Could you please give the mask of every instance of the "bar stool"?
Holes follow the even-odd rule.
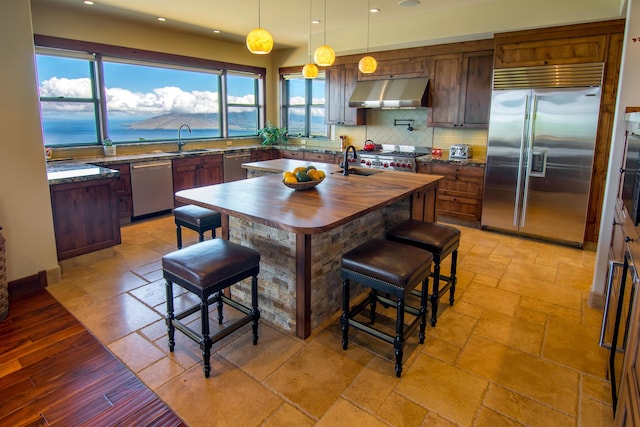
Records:
[[[439,299],[449,289],[449,303],[453,306],[456,281],[457,256],[460,238],[460,231],[454,227],[442,224],[416,220],[407,220],[387,232],[387,239],[426,250],[432,253],[434,266],[431,276],[433,280],[433,289],[430,295],[431,309],[431,325],[435,327],[437,320],[437,314]],[[446,276],[441,275],[440,264],[451,253],[451,263],[450,274]],[[415,296],[428,291],[428,285],[420,292],[416,290],[412,292]],[[441,280],[446,280],[443,286],[439,285]]]
[[[186,227],[199,233],[199,242],[204,242],[204,232],[211,230],[212,238],[216,237],[215,229],[221,226],[221,214],[215,211],[197,206],[193,205],[186,205],[174,209],[174,213],[177,237],[177,245],[178,249],[182,249],[182,236],[181,227]]]
[[[168,329],[169,349],[173,353],[175,345],[174,333],[176,329],[198,344],[202,350],[204,375],[208,378],[210,373],[210,351],[213,344],[248,323],[252,323],[254,346],[258,341],[258,321],[260,317],[258,306],[257,277],[259,270],[260,254],[255,250],[221,239],[213,239],[178,250],[163,256],[162,260],[163,276],[166,281],[167,314],[166,319]],[[210,337],[208,308],[213,302],[217,304],[219,325],[223,323],[223,303],[245,314]],[[230,299],[224,295],[223,290],[248,277],[251,277],[251,308]],[[201,302],[180,313],[174,313],[173,292],[173,283],[198,296]],[[201,324],[201,333],[196,332],[180,320],[200,310]]]
[[[426,321],[426,295],[421,295],[420,307],[416,308],[405,304],[405,297],[420,283],[425,281],[431,270],[432,256],[429,252],[410,246],[382,239],[374,239],[359,246],[343,255],[341,261],[341,273],[343,280],[343,303],[341,320],[342,338],[342,346],[345,351],[348,346],[348,331],[351,326],[393,345],[395,350],[395,372],[397,377],[401,377],[403,352],[406,339],[419,323],[419,342],[424,344]],[[376,305],[378,301],[396,308],[396,316],[395,335],[391,335],[373,327],[376,315]],[[350,309],[350,280],[356,281],[371,290],[366,299]],[[353,320],[355,316],[368,305],[370,309],[370,323],[366,324]],[[405,310],[416,317],[405,330],[404,319]],[[386,294],[382,296],[378,292]]]

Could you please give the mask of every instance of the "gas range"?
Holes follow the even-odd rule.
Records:
[[[356,166],[379,169],[392,170],[411,172],[416,172],[416,158],[430,153],[426,147],[419,147],[399,145],[387,145],[383,144],[381,150],[367,151],[357,151],[358,158],[355,161],[349,157],[349,162]]]

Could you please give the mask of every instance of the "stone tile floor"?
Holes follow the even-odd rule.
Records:
[[[172,215],[123,226],[121,245],[98,256],[90,255],[63,262],[63,281],[49,286],[49,291],[186,422],[193,426],[303,426],[307,425],[384,426],[460,425],[467,426],[612,426],[610,390],[606,377],[606,352],[597,345],[602,312],[587,306],[595,253],[461,226],[462,231],[456,304],[451,308],[443,297],[436,328],[428,326],[426,343],[420,346],[416,336],[407,343],[402,378],[394,377],[392,346],[353,330],[348,351],[341,348],[338,314],[304,341],[261,320],[259,344],[253,347],[249,325],[213,346],[211,379],[204,379],[199,347],[178,332],[175,353],[169,354],[164,321],[165,297],[160,262],[162,255],[175,249],[175,232]],[[194,302],[189,295],[181,294],[176,309]],[[196,243],[196,233],[184,230],[185,244]],[[233,310],[226,310],[226,320],[232,319]]]

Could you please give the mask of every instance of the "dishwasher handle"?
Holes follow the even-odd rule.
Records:
[[[149,162],[133,164],[131,165],[132,169],[143,169],[148,168],[167,167],[171,167],[172,163],[169,161],[164,161],[162,162]]]
[[[236,154],[224,154],[224,159],[231,159],[246,158],[250,158],[250,154],[248,153],[240,153]]]

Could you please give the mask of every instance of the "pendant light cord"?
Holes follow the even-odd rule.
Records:
[[[370,26],[371,6],[371,0],[369,0],[368,3],[367,18],[368,16],[367,22],[368,20],[367,27],[367,36],[366,51],[367,55],[369,52],[369,48],[370,30]]]
[[[323,44],[326,46],[326,18],[327,12],[326,14],[327,8],[327,0],[324,0],[324,40],[323,38],[324,42]]]

